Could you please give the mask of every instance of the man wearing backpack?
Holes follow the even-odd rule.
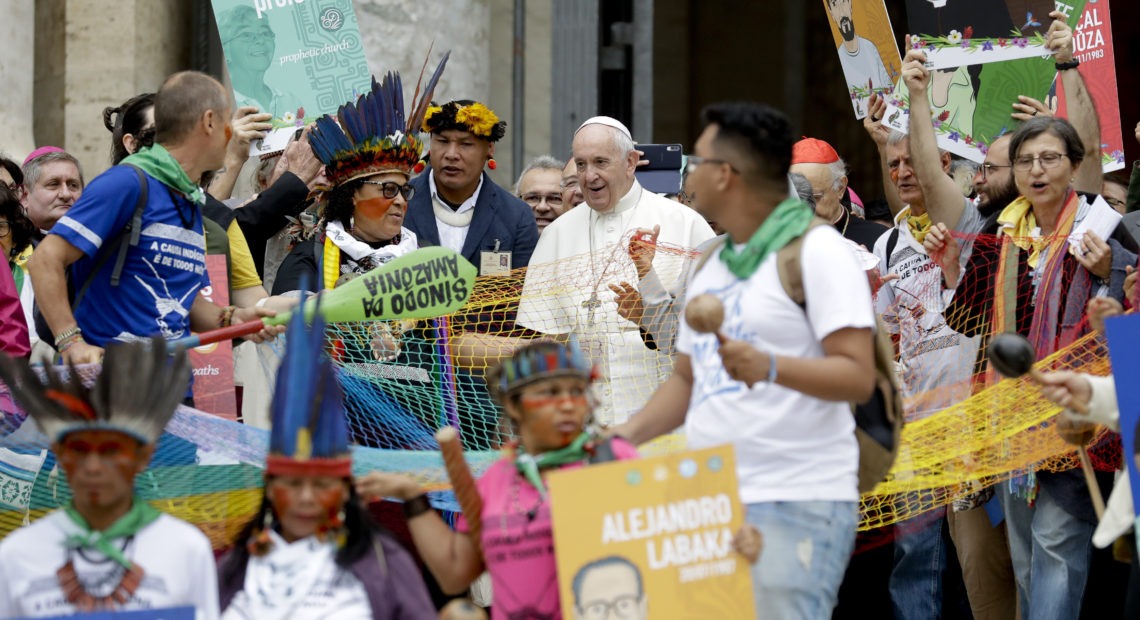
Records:
[[[206,196],[197,183],[205,172],[221,168],[231,133],[231,104],[222,84],[204,74],[187,71],[168,77],[155,100],[156,145],[142,150],[93,180],[76,203],[55,225],[27,262],[40,308],[64,361],[77,364],[99,362],[106,343],[159,335],[170,341],[187,335],[191,329],[202,331],[273,314],[263,308],[238,309],[218,306],[197,294],[209,282],[205,267],[205,249],[201,208]],[[74,264],[71,284],[76,291],[73,308],[65,270]],[[269,336],[265,329],[254,338]]]
[[[873,327],[875,323],[868,281],[849,244],[830,226],[811,226],[811,209],[788,193],[787,176],[794,139],[784,115],[757,103],[716,104],[703,111],[706,125],[689,160],[688,188],[697,196],[697,211],[724,226],[730,241],[694,273],[686,297],[709,293],[723,301],[724,320],[717,334],[697,334],[687,325],[681,325],[673,373],[638,414],[615,431],[639,444],[683,425],[691,448],[733,443],[746,520],[764,533],[766,549],[752,571],[758,618],[829,618],[854,544],[858,515],[858,451],[850,402],[866,402],[875,390]],[[782,285],[776,264],[779,250],[802,236],[800,263],[805,305],[796,304]]]

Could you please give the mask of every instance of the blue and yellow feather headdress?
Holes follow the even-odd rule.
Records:
[[[449,51],[439,63],[422,92],[420,88],[424,73],[423,69],[412,100],[412,113],[405,118],[402,82],[398,72],[389,72],[380,83],[373,78],[371,91],[340,107],[336,115],[326,115],[317,119],[309,139],[315,155],[325,164],[327,178],[334,187],[359,178],[387,172],[399,172],[409,176],[420,157],[424,146],[419,134],[432,95],[449,57]]]
[[[296,311],[291,318],[286,335],[285,353],[278,371],[271,409],[270,443],[266,469],[266,475],[296,475],[349,477],[351,473],[351,459],[343,394],[330,358],[325,349],[325,322],[317,311],[310,327],[305,324],[304,312]]]

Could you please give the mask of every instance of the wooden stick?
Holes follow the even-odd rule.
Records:
[[[458,432],[454,427],[444,426],[436,432],[435,437],[439,445],[445,468],[452,485],[456,498],[467,521],[472,539],[481,555],[481,533],[482,525],[481,518],[483,503],[472,474],[465,460]]]
[[[1102,520],[1105,509],[1105,503],[1098,484],[1095,477],[1095,473],[1084,442],[1078,442],[1077,446],[1078,456],[1080,460],[1082,472],[1089,488],[1090,495],[1098,520]],[[1088,407],[1084,403],[1074,402],[1067,407],[1080,415],[1088,415]],[[1029,373],[1030,379],[1036,383],[1043,384],[1043,374],[1034,367]]]

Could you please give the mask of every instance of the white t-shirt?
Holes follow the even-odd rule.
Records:
[[[850,53],[842,43],[838,49],[838,53],[842,69],[850,90],[857,87],[866,88],[869,80],[875,90],[893,87],[893,82],[874,43],[862,37],[856,37],[858,47],[855,53]],[[852,101],[858,115],[865,113],[862,107],[863,101],[856,99]]]
[[[858,448],[854,434],[854,419],[849,403],[824,401],[787,388],[762,382],[750,387],[731,379],[723,367],[715,335],[694,333],[682,320],[676,349],[691,357],[694,381],[684,428],[690,447],[696,449],[728,443],[735,445],[735,459],[743,503],[782,501],[857,501],[859,496],[857,489]],[[749,280],[739,280],[714,256],[694,275],[686,297],[711,292],[725,303],[725,318],[721,331],[726,337],[747,341],[759,350],[786,357],[823,358],[822,339],[843,328],[874,328],[871,296],[866,274],[848,244],[831,226],[811,229],[803,241],[801,261],[807,311],[789,298],[779,280],[775,253],[767,257]]]
[[[216,565],[209,541],[196,527],[164,514],[130,539],[120,539],[112,542],[124,550],[124,555],[144,570],[144,577],[138,589],[121,610],[159,609],[194,606],[197,620],[214,620],[218,618],[218,597]],[[74,605],[67,603],[55,573],[67,563],[69,554],[64,545],[65,538],[82,530],[60,509],[8,535],[0,544],[0,617],[49,617],[76,613]],[[124,569],[95,550],[70,553],[78,577],[92,596],[105,596],[116,589]]]
[[[909,206],[896,216],[897,240],[890,257],[886,257],[886,246],[892,232],[884,233],[875,244],[874,253],[880,260],[882,274],[895,274],[900,277],[883,285],[876,295],[876,310],[890,331],[899,334],[899,371],[908,421],[920,419],[954,404],[969,396],[971,391],[971,377],[977,354],[978,337],[967,337],[951,329],[942,316],[954,292],[943,290],[941,270],[912,235],[905,219],[909,213]],[[984,221],[969,201],[955,229],[959,233],[977,234]],[[970,239],[960,239],[960,264],[964,270],[974,247]]]
[[[244,588],[236,594],[222,616],[223,620],[271,620],[287,618],[291,620],[369,620],[373,616],[365,587],[353,573],[335,565],[335,545],[321,541],[314,536],[288,543],[275,532],[271,531],[272,549],[266,556],[251,557],[247,566]]]

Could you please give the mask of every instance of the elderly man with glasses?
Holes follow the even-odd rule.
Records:
[[[565,199],[562,184],[563,163],[549,155],[543,155],[533,160],[521,173],[516,184],[515,194],[533,210],[539,234],[550,224],[571,206]]]

